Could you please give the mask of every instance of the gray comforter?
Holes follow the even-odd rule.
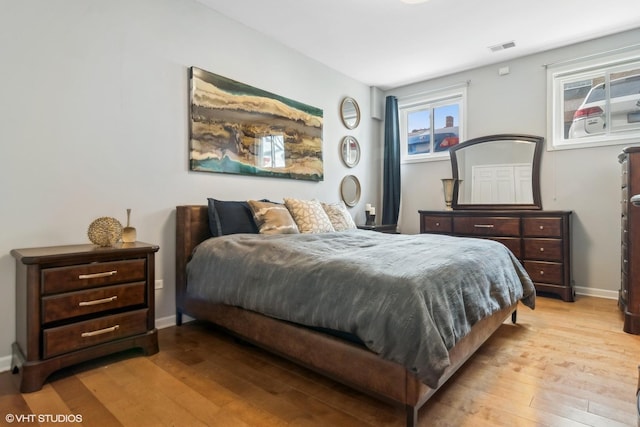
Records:
[[[346,332],[358,336],[368,348],[382,357],[402,364],[430,387],[435,388],[444,370],[449,364],[448,352],[470,329],[476,322],[519,300],[534,309],[535,292],[532,282],[515,256],[502,244],[487,240],[426,234],[412,235],[395,235],[359,230],[345,232],[319,234],[273,235],[239,234],[209,239],[199,245],[187,267],[189,293],[216,302],[237,306],[296,323]]]

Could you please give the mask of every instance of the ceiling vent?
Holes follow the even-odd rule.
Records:
[[[507,42],[491,46],[489,46],[489,48],[492,52],[496,52],[515,47],[515,43],[514,41],[511,41]]]

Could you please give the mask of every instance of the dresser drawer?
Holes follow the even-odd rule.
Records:
[[[147,309],[144,309],[126,313],[102,317],[65,326],[43,329],[43,358],[48,358],[113,340],[147,332]]]
[[[503,237],[505,238],[490,237],[490,239],[499,242],[503,244],[518,258],[522,258],[521,242],[521,238],[515,238]]]
[[[95,263],[56,268],[44,269],[42,275],[42,284],[43,294],[48,294],[89,288],[112,284],[141,281],[145,280],[146,276],[146,264],[145,259],[133,259],[120,261]]]
[[[422,222],[423,232],[428,233],[448,233],[452,232],[452,218],[447,216],[432,216],[422,215]]]
[[[562,240],[558,239],[536,238],[526,238],[524,241],[524,259],[529,260],[555,261],[562,262],[563,260],[563,253]]]
[[[524,261],[523,263],[526,270],[534,282],[554,284],[560,285],[564,284],[563,275],[563,264],[561,263],[536,261]]]
[[[135,283],[109,286],[48,296],[42,298],[42,323],[45,324],[56,321],[67,319],[114,309],[145,304],[145,282],[137,282]]]
[[[519,237],[520,233],[520,218],[504,217],[454,217],[453,222],[454,234],[460,234],[480,236],[494,236],[498,237],[507,236]]]
[[[528,237],[562,237],[562,218],[523,218],[523,236]]]

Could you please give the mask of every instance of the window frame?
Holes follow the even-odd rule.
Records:
[[[437,152],[432,152],[420,154],[408,155],[408,113],[426,109],[430,109],[430,128],[432,137],[435,130],[433,124],[433,109],[447,105],[458,104],[458,137],[460,142],[463,142],[466,131],[467,83],[445,88],[402,97],[398,97],[398,111],[399,119],[401,164],[419,163],[423,162],[449,160],[449,150]],[[435,139],[431,137],[431,142]]]
[[[605,87],[609,87],[609,76],[614,73],[637,68],[640,69],[640,48],[636,45],[613,51],[559,63],[547,65],[547,133],[548,139],[547,150],[549,151],[586,148],[637,143],[640,138],[640,126],[636,129],[610,131],[609,127],[604,133],[591,136],[576,138],[564,137],[564,130],[565,123],[564,118],[565,111],[564,104],[564,84],[600,77],[604,78]],[[611,123],[609,116],[611,112],[607,107],[606,112],[606,123]],[[609,93],[607,89],[606,105],[609,106]]]

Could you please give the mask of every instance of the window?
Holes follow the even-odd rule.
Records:
[[[425,161],[435,159],[448,159],[448,149],[462,141],[464,132],[463,128],[466,92],[466,83],[463,87],[459,86],[447,90],[430,92],[426,95],[422,95],[400,98],[398,103],[400,126],[401,152],[401,162],[406,163]]]
[[[548,73],[550,128],[550,147],[555,149],[576,148],[637,142],[640,135],[640,53],[638,50],[614,55],[600,56],[596,59],[572,61],[563,65],[548,67]]]

